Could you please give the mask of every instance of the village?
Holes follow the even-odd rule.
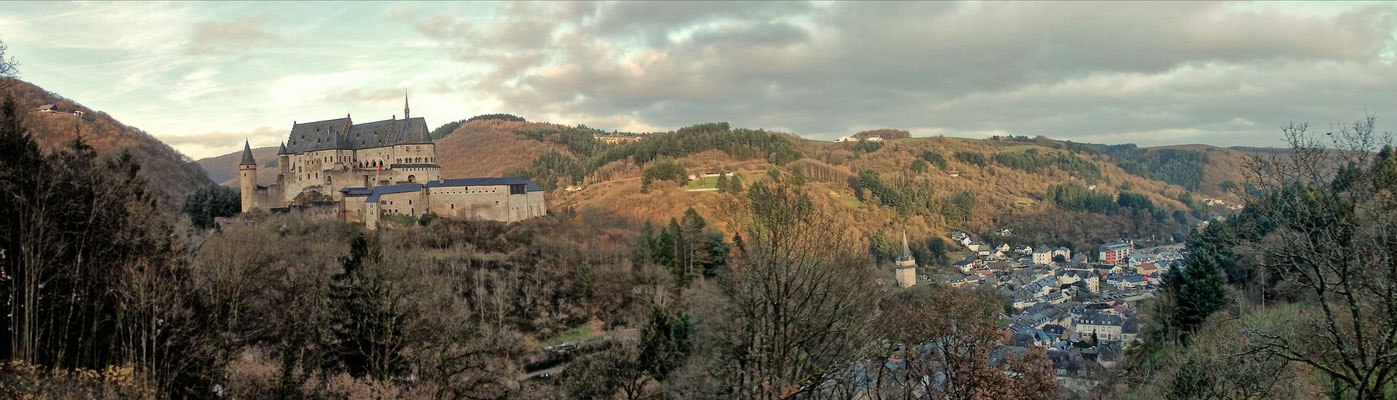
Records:
[[[1132,239],[1121,239],[1100,245],[1092,255],[1064,247],[990,245],[962,231],[952,231],[948,237],[971,253],[950,265],[955,272],[921,275],[919,281],[940,283],[952,286],[993,288],[1006,296],[1013,312],[1008,315],[1008,329],[1012,336],[1011,345],[1021,347],[1036,346],[1046,348],[1048,357],[1055,365],[1057,379],[1066,387],[1084,388],[1091,386],[1096,372],[1114,367],[1123,360],[1125,350],[1136,340],[1141,323],[1141,304],[1159,289],[1164,273],[1183,262],[1187,252],[1183,243],[1137,249]]]

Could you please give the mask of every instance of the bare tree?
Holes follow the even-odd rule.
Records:
[[[17,77],[18,73],[18,67],[19,63],[14,59],[13,55],[10,56],[8,50],[8,46],[2,41],[0,41],[0,79]]]
[[[869,391],[872,398],[978,399],[983,398],[1011,398],[1022,399],[1045,398],[1053,395],[1057,385],[1053,377],[1053,369],[1042,348],[1029,348],[1022,351],[1008,351],[1009,333],[998,325],[1002,301],[996,292],[932,286],[920,286],[890,298],[885,322],[888,351],[898,368],[888,368],[888,363],[881,363],[871,378],[877,390]],[[994,353],[1004,352],[1003,362],[995,363]]]
[[[718,376],[715,396],[747,398],[785,398],[815,391],[834,373],[854,366],[859,351],[866,346],[876,313],[876,294],[870,261],[860,254],[858,240],[850,231],[839,229],[826,216],[815,209],[810,198],[795,187],[778,183],[757,183],[748,192],[747,219],[739,230],[745,244],[717,288],[719,304],[708,308],[710,321],[700,321],[700,342],[708,341],[714,348],[695,351],[714,358],[716,362],[700,363]]]
[[[1290,315],[1284,323],[1259,324],[1249,327],[1255,350],[1310,366],[1331,379],[1338,396],[1362,399],[1383,398],[1390,394],[1397,367],[1397,258],[1397,175],[1397,159],[1389,145],[1379,152],[1379,146],[1391,139],[1374,131],[1375,118],[1371,116],[1319,137],[1307,133],[1307,125],[1290,125],[1284,131],[1293,151],[1285,156],[1256,160],[1251,167],[1251,186],[1260,192],[1248,204],[1249,212],[1259,217],[1254,239],[1244,245],[1257,254],[1277,293],[1294,300],[1291,304],[1272,305],[1286,308]]]

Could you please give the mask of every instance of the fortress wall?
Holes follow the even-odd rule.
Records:
[[[274,187],[260,189],[256,190],[254,196],[254,203],[256,208],[266,209],[285,206],[285,202],[281,202],[281,192],[280,188]]]
[[[512,222],[519,221],[547,214],[543,203],[542,192],[527,192],[523,194],[515,194],[509,195],[508,207],[509,217],[507,221]]]
[[[493,186],[470,186],[438,187],[428,188],[430,211],[435,212],[439,215],[463,219],[474,219],[508,221],[509,188],[503,184]]]
[[[534,191],[532,192],[527,192],[525,196],[528,204],[532,206],[532,213],[527,217],[529,218],[546,215],[547,209],[544,199],[544,192],[540,191]]]
[[[363,220],[367,229],[372,230],[376,229],[381,209],[379,207],[378,203],[365,202],[363,205]]]
[[[365,221],[365,212],[367,195],[359,195],[357,196],[346,196],[339,202],[344,222],[357,223]]]
[[[382,214],[398,214],[419,216],[427,212],[428,206],[421,191],[414,191],[414,192],[383,194],[379,195],[379,200],[378,205]]]

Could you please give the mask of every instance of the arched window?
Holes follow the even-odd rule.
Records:
[[[327,174],[325,177],[325,182],[324,182],[326,186],[330,186],[332,182],[331,176]]]
[[[407,178],[407,182],[410,183],[414,183],[415,181],[415,175],[409,175]]]

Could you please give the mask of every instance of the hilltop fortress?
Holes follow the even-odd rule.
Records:
[[[395,214],[417,217],[430,213],[445,217],[513,222],[547,214],[542,189],[531,181],[519,178],[489,178],[441,179],[435,149],[424,118],[412,118],[405,97],[404,118],[355,124],[350,117],[305,123],[294,122],[287,141],[279,146],[276,163],[278,172],[275,183],[268,187],[257,185],[257,163],[246,141],[239,168],[242,212],[260,209],[276,212],[294,208],[327,215],[349,222],[361,222],[374,230],[382,216]]]

